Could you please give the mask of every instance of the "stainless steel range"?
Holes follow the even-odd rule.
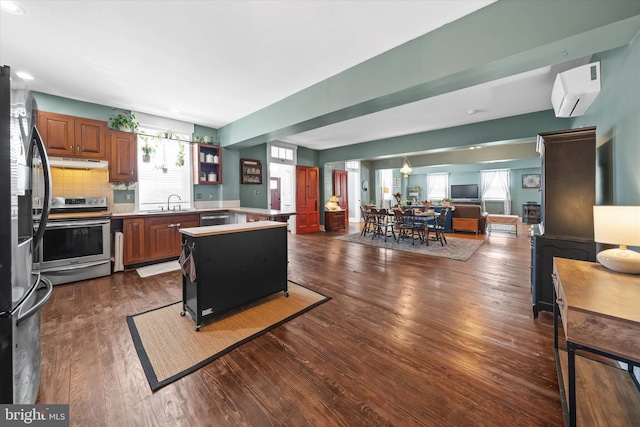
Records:
[[[45,230],[44,236],[36,255],[36,268],[55,285],[109,275],[111,271],[110,224],[111,215],[108,210],[107,197],[52,197],[51,210]]]

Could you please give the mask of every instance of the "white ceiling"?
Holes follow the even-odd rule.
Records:
[[[32,74],[31,88],[37,91],[118,108],[134,110],[217,128],[236,120],[366,60],[492,3],[485,0],[461,1],[150,1],[14,1],[27,13],[19,16],[2,11],[0,15],[0,63]],[[555,73],[587,62],[583,60],[533,71],[376,113],[288,137],[285,141],[310,148],[321,149],[550,109],[550,93]]]

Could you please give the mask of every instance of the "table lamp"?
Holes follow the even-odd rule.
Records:
[[[623,273],[640,274],[640,253],[627,249],[627,246],[640,246],[640,206],[594,206],[594,241],[601,243],[619,245],[618,248],[601,251],[597,255],[598,262],[608,269]]]

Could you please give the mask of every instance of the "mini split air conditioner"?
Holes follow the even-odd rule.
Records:
[[[556,117],[574,117],[584,115],[591,104],[599,93],[601,88],[600,81],[600,62],[594,62],[562,72],[557,74],[553,88],[551,98]]]

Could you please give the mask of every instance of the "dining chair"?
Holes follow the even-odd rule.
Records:
[[[447,244],[446,237],[444,231],[446,227],[446,219],[448,214],[449,208],[443,208],[440,212],[439,216],[434,219],[433,225],[429,225],[429,228],[433,230],[435,235],[435,241],[440,241],[442,247],[446,242]]]
[[[399,243],[401,236],[403,240],[410,236],[412,244],[415,244],[416,237],[421,241],[419,242],[424,242],[424,222],[417,219],[413,210],[409,209],[402,212],[396,213],[396,218],[401,217],[402,221],[400,227],[400,232],[398,236],[397,240]]]
[[[390,232],[394,239],[397,240],[394,229],[394,224],[393,217],[389,215],[388,211],[384,208],[378,210],[372,209],[372,211],[375,215],[375,231],[373,234],[372,239],[378,236],[384,236],[385,243]]]
[[[363,227],[360,234],[362,236],[366,236],[369,232],[373,233],[375,231],[376,221],[375,215],[372,212],[371,208],[365,206],[361,206],[361,211],[362,217],[364,221]]]

